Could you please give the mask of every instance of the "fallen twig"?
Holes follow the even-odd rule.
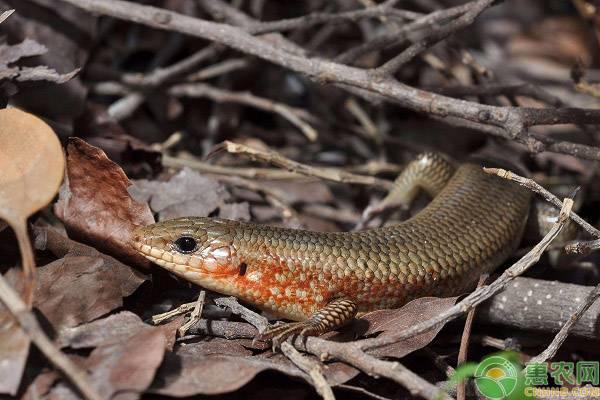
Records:
[[[216,63],[191,74],[187,76],[186,81],[192,82],[211,79],[215,77],[229,73],[236,70],[246,68],[249,64],[248,60],[241,58],[235,58]]]
[[[468,313],[466,318],[462,336],[461,339],[457,361],[457,365],[459,366],[467,361],[468,353],[468,349],[471,333],[472,325],[477,307],[473,307]],[[466,382],[462,379],[457,386],[457,400],[465,400],[466,396]],[[488,275],[487,273],[483,273],[480,277],[477,286],[478,289],[484,285]]]
[[[308,337],[304,344],[302,338],[296,339],[294,343],[296,347],[305,350],[314,355],[322,359],[327,358],[334,358],[347,363],[357,368],[370,375],[381,377],[385,377],[398,383],[407,389],[413,395],[422,397],[431,400],[437,399],[450,400],[453,398],[439,388],[414,373],[397,361],[383,361],[367,354],[359,347],[359,342],[345,343],[341,343],[329,341],[315,337]]]
[[[493,4],[495,0],[478,0],[471,3],[469,9],[462,15],[451,22],[443,26],[434,28],[428,32],[427,36],[423,39],[414,43],[398,55],[393,58],[374,70],[378,74],[384,76],[393,75],[402,66],[430,47],[454,33],[472,24],[475,19],[485,10]]]
[[[348,385],[347,384],[343,384],[341,385],[337,385],[336,388],[343,389],[350,391],[359,393],[377,400],[392,400],[383,396],[379,395],[369,391],[361,387]]]
[[[454,117],[482,124],[501,128],[505,138],[529,145],[529,141],[535,140],[535,146],[529,146],[530,151],[551,151],[574,155],[584,158],[600,160],[600,149],[576,143],[556,142],[549,138],[533,137],[526,129],[532,126],[572,123],[589,124],[600,123],[600,111],[591,109],[569,108],[558,108],[554,109],[492,106],[446,97],[405,85],[390,77],[382,78],[380,74],[320,59],[312,59],[296,51],[290,52],[288,48],[277,47],[262,39],[253,36],[241,29],[228,25],[198,19],[163,9],[120,0],[60,0],[89,11],[148,25],[155,28],[169,30],[199,37],[234,48],[245,53],[253,55],[306,75],[322,83],[328,82],[359,89],[381,96],[403,107],[437,117]]]
[[[382,4],[364,9],[337,13],[314,13],[300,17],[268,22],[258,22],[250,25],[246,30],[253,34],[259,34],[288,31],[294,29],[307,29],[318,24],[330,24],[348,21],[355,21],[363,18],[385,16],[392,16],[404,18],[417,18],[420,14],[412,12],[393,9],[398,0],[388,0]]]
[[[218,306],[228,307],[234,314],[238,315],[257,329],[259,333],[264,332],[269,326],[268,322],[266,318],[248,309],[240,304],[235,297],[222,297],[214,300],[215,304],[220,305]]]
[[[316,121],[316,118],[304,110],[292,107],[247,93],[234,92],[220,89],[206,84],[196,83],[187,83],[173,86],[168,90],[171,95],[182,97],[204,97],[220,103],[230,102],[242,104],[266,111],[276,113],[298,128],[310,141],[315,141],[318,136],[317,131],[309,124],[303,120],[309,120]]]
[[[230,153],[243,155],[255,161],[267,162],[296,173],[308,176],[312,176],[336,182],[375,186],[388,190],[392,187],[392,182],[377,178],[368,176],[358,175],[341,170],[329,170],[296,162],[285,157],[274,151],[266,151],[260,150],[244,145],[228,141],[226,141],[215,147],[208,157],[224,150]]]
[[[316,361],[308,359],[298,352],[291,344],[285,342],[281,344],[281,352],[300,369],[309,375],[315,389],[321,396],[325,400],[335,400],[335,397],[331,388],[323,375],[321,365]]]
[[[311,176],[302,175],[298,173],[275,168],[234,167],[215,165],[189,158],[175,157],[163,154],[162,159],[163,166],[167,167],[178,168],[187,167],[205,173],[219,175],[226,175],[237,176],[250,179],[285,180],[313,180],[318,178]],[[389,173],[398,174],[402,170],[401,165],[378,162],[370,162],[370,163],[348,167],[343,169],[332,167],[319,167],[323,170],[335,175],[339,175],[342,170],[349,173],[368,175],[374,175],[382,173]]]
[[[489,168],[483,167],[484,172],[494,175],[516,182],[534,192],[542,196],[547,201],[558,208],[564,207],[564,203],[560,201],[557,197],[548,191],[536,182],[534,180],[520,176],[511,171],[497,168]],[[570,212],[568,216],[592,236],[600,238],[600,231],[588,223],[574,212]]]
[[[336,57],[335,61],[341,63],[351,63],[358,59],[362,55],[375,51],[382,50],[390,46],[399,44],[407,40],[409,35],[414,32],[424,29],[434,27],[443,21],[465,13],[471,7],[472,2],[443,10],[439,10],[420,17],[412,22],[390,32],[386,32],[375,37],[351,49],[344,52]]]
[[[125,84],[140,87],[157,87],[175,79],[181,76],[192,72],[201,64],[207,60],[217,55],[223,48],[223,46],[212,44],[173,64],[168,67],[162,68],[158,68],[146,74],[134,73],[124,74],[121,78],[121,82]]]
[[[188,321],[183,324],[178,330],[178,334],[180,337],[185,336],[189,329],[193,326],[200,320],[205,302],[206,292],[205,290],[201,290],[199,295],[195,303],[191,313]]]
[[[60,370],[65,376],[79,391],[86,399],[93,400],[102,400],[102,398],[91,385],[87,373],[75,364],[63,353],[59,350],[45,334],[32,312],[30,312],[27,306],[9,285],[0,273],[0,299],[32,341],[56,368]]]
[[[15,10],[14,9],[10,9],[5,11],[0,14],[0,23],[4,22],[7,18],[15,12]]]

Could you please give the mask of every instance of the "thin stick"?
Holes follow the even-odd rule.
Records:
[[[15,9],[12,9],[5,11],[0,14],[0,23],[4,22],[7,18],[15,12]]]
[[[423,29],[430,28],[439,24],[444,20],[463,14],[471,8],[472,2],[443,10],[439,10],[423,16],[410,23],[392,32],[382,34],[378,35],[367,41],[337,56],[334,61],[341,63],[351,63],[363,55],[374,51],[386,49],[385,48],[402,42],[407,40],[409,34]]]
[[[516,182],[534,192],[542,196],[545,200],[549,202],[557,208],[560,209],[563,205],[559,199],[536,182],[534,180],[520,176],[511,171],[497,168],[488,168],[484,167],[483,169],[486,173],[499,176],[499,177]],[[583,228],[586,232],[595,237],[600,238],[600,231],[595,228],[575,213],[571,211],[570,218]]]
[[[232,72],[236,70],[246,68],[249,64],[248,60],[241,58],[238,58],[221,61],[223,62],[216,63],[200,70],[186,77],[186,81],[193,82],[202,80],[206,80],[222,75]]]
[[[381,141],[381,135],[379,130],[368,114],[360,105],[355,99],[351,97],[346,101],[344,105],[347,110],[357,119],[363,128],[368,137],[376,141]]]
[[[319,395],[325,400],[335,400],[335,397],[331,388],[327,382],[323,374],[321,365],[316,361],[308,359],[298,352],[291,344],[285,342],[281,344],[281,352],[300,369],[310,376],[313,386]]]
[[[185,314],[193,310],[196,306],[196,302],[186,303],[181,305],[175,309],[159,314],[153,315],[151,318],[152,323],[156,325],[168,319],[181,315]]]
[[[467,361],[468,355],[468,347],[471,335],[471,329],[477,307],[473,307],[467,315],[460,344],[457,362],[457,367]],[[466,385],[465,380],[461,380],[457,386],[457,400],[465,400],[466,396],[466,392],[465,387]],[[483,273],[480,277],[477,286],[478,289],[482,287],[487,279],[488,275],[487,273]]]
[[[192,158],[173,157],[163,153],[162,159],[162,163],[164,167],[178,168],[187,167],[205,173],[220,175],[226,175],[237,176],[250,179],[287,180],[304,180],[306,181],[318,179],[315,177],[308,177],[297,173],[276,168],[264,168],[234,167],[215,165],[200,161]],[[401,165],[379,162],[371,162],[354,166],[350,166],[344,169],[333,167],[320,167],[324,170],[338,175],[342,171],[359,174],[372,175],[383,173],[399,174],[402,170]]]
[[[140,87],[157,87],[180,76],[184,75],[193,71],[202,63],[218,54],[225,47],[212,44],[165,68],[158,68],[146,74],[134,73],[124,74],[121,78],[121,82],[125,84]]]
[[[381,66],[375,69],[377,73],[383,76],[392,75],[399,70],[399,68],[413,59],[424,51],[457,31],[462,29],[472,24],[475,19],[485,10],[493,4],[495,0],[479,0],[471,3],[470,9],[461,16],[444,26],[432,29],[426,38],[413,44],[396,56]]]
[[[397,361],[388,361],[380,360],[364,352],[356,342],[345,343],[329,341],[315,337],[307,337],[305,341],[301,338],[295,339],[294,344],[297,348],[305,350],[321,359],[334,358],[349,364],[372,376],[385,377],[394,381],[406,388],[413,396],[418,396],[430,400],[452,400],[452,397],[442,390],[413,372]]]
[[[373,177],[354,174],[341,170],[329,170],[300,163],[287,158],[276,152],[271,150],[267,151],[260,150],[244,145],[228,141],[226,141],[215,147],[208,157],[210,157],[220,151],[224,150],[230,153],[243,155],[255,161],[261,161],[269,163],[303,175],[317,177],[335,182],[356,184],[372,186],[376,186],[383,189],[388,190],[393,186],[392,182]]]
[[[260,333],[264,332],[269,326],[269,324],[266,318],[248,309],[240,304],[235,297],[222,297],[214,300],[215,304],[226,307],[230,308],[233,313],[240,316],[243,319],[248,322],[255,327],[258,331]]]
[[[299,17],[275,21],[252,23],[246,30],[253,34],[261,34],[273,32],[281,32],[299,28],[306,29],[318,24],[329,24],[347,21],[355,21],[363,18],[384,16],[389,15],[413,18],[420,16],[420,14],[412,12],[397,10],[393,11],[392,7],[399,1],[397,0],[388,1],[378,6],[371,7],[364,9],[350,11],[337,13],[314,13]]]
[[[178,330],[179,337],[183,337],[192,326],[196,325],[201,318],[202,313],[205,302],[206,292],[205,290],[201,290],[197,299],[195,303],[194,302],[194,307],[188,321],[181,326]]]
[[[344,389],[350,391],[359,393],[377,400],[390,400],[392,399],[377,394],[369,391],[363,388],[358,386],[354,386],[345,384],[340,384],[342,385],[336,385],[336,388],[340,389]]]
[[[139,107],[139,106],[145,102],[145,98],[143,94],[139,92],[132,92],[114,102],[108,107],[107,112],[109,115],[117,121],[121,121],[127,118],[133,114]]]
[[[93,400],[102,400],[102,398],[92,387],[88,376],[85,371],[80,368],[75,364],[63,353],[59,350],[45,334],[34,315],[29,311],[27,306],[9,285],[0,273],[0,299],[21,327],[40,350],[52,363],[55,367],[61,371],[86,399]]]
[[[248,93],[234,92],[220,89],[206,84],[196,83],[187,83],[173,86],[169,89],[169,94],[180,97],[203,97],[208,98],[219,103],[229,102],[242,104],[266,111],[274,113],[279,115],[295,126],[313,143],[318,137],[317,131],[309,124],[302,119],[318,120],[304,110],[296,108]]]

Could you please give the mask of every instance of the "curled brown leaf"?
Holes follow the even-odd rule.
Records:
[[[148,204],[134,200],[127,191],[131,183],[121,168],[107,157],[103,151],[78,138],[71,138],[67,147],[67,179],[61,190],[59,199],[54,208],[56,214],[64,223],[70,236],[84,242],[92,244],[102,251],[139,266],[148,267],[150,263],[139,255],[129,244],[134,228],[155,222]]]

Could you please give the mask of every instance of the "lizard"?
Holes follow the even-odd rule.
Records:
[[[187,217],[164,221],[137,229],[131,245],[142,255],[183,279],[219,293],[233,296],[281,318],[293,321],[270,329],[260,336],[268,339],[283,338],[293,334],[318,335],[339,328],[353,319],[357,314],[374,310],[397,308],[418,297],[429,296],[445,297],[461,294],[474,286],[481,272],[491,272],[509,257],[520,241],[528,216],[531,195],[529,191],[515,183],[485,173],[478,162],[469,161],[458,165],[438,153],[422,153],[410,162],[394,182],[394,186],[387,198],[400,205],[408,206],[421,191],[427,192],[432,198],[428,205],[411,218],[391,226],[352,232],[320,232],[283,228],[216,218]]]

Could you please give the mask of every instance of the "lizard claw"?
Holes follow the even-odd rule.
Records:
[[[314,314],[307,321],[287,323],[270,328],[258,336],[259,340],[271,341],[274,352],[281,344],[291,336],[300,336],[304,338],[308,336],[317,336],[340,327],[353,319],[357,312],[357,307],[355,303],[346,299],[340,299],[331,302],[325,307]]]
[[[296,335],[305,336],[311,335],[311,331],[313,331],[311,323],[307,320],[302,322],[297,322],[287,323],[277,326],[268,329],[257,337],[258,340],[271,341],[272,345],[274,351],[280,348],[281,344],[289,338]]]

